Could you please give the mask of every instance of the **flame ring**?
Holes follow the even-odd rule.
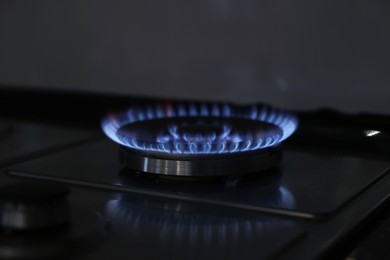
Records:
[[[265,105],[258,104],[244,107],[231,105],[226,103],[159,103],[150,105],[138,106],[134,106],[121,113],[112,113],[102,120],[101,125],[103,132],[111,139],[119,144],[132,149],[143,151],[148,151],[169,154],[205,154],[214,153],[225,154],[238,152],[258,150],[277,145],[294,133],[298,125],[298,121],[295,115],[284,110],[278,109]],[[182,118],[184,117],[231,118],[241,118],[270,124],[278,127],[282,130],[282,135],[274,135],[266,138],[230,144],[220,143],[216,149],[210,149],[209,144],[203,144],[204,149],[192,149],[196,146],[192,143],[187,144],[188,149],[184,149],[182,143],[178,142],[175,146],[169,148],[163,143],[156,142],[152,144],[138,143],[134,140],[128,139],[118,134],[118,130],[123,126],[142,121],[169,118]]]

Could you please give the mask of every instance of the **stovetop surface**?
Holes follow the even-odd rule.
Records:
[[[118,161],[119,146],[107,140],[99,140],[64,150],[24,163],[13,166],[9,171],[11,175],[30,175],[40,178],[48,178],[72,182],[88,186],[97,187],[103,184],[107,189],[145,194],[188,201],[192,201],[262,212],[271,212],[279,214],[311,218],[332,214],[366,189],[382,178],[387,172],[389,163],[383,161],[321,153],[310,153],[292,150],[285,146],[283,162],[279,166],[267,171],[253,174],[248,178],[231,177],[223,180],[206,182],[193,182],[176,180],[168,182],[138,177],[130,170],[124,169]]]
[[[45,153],[63,149],[64,148],[93,139],[97,139],[98,135],[89,131],[77,129],[70,127],[62,127],[53,125],[34,122],[29,122],[18,120],[0,120],[0,150],[3,151],[0,162],[0,166],[8,165],[12,163],[22,161],[20,160],[39,156]]]

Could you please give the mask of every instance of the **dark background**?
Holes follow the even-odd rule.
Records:
[[[243,103],[261,101],[288,108],[309,109],[326,106],[350,112],[363,111],[390,113],[390,0],[353,0],[349,1],[329,0],[201,0],[193,1],[173,0],[59,1],[0,1],[0,84],[49,88],[160,97],[225,100]]]

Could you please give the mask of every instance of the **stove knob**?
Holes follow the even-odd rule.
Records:
[[[21,231],[43,229],[55,227],[68,224],[70,212],[66,197],[69,192],[67,187],[58,183],[50,183],[38,181],[30,181],[28,182],[19,182],[0,187],[0,227],[4,229],[19,230]]]

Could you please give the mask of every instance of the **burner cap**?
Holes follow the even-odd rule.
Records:
[[[120,160],[127,167],[139,171],[159,174],[181,176],[212,176],[231,175],[254,172],[274,166],[281,160],[281,150],[278,145],[293,133],[297,127],[297,120],[295,116],[288,112],[263,105],[243,106],[237,106],[220,103],[159,103],[157,104],[131,107],[125,112],[110,115],[102,121],[102,127],[107,136],[122,146]]]

